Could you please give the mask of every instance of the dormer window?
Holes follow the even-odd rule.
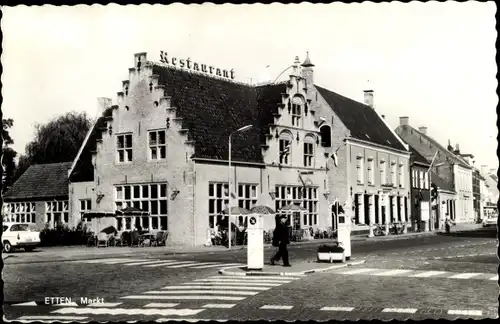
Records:
[[[328,125],[324,125],[320,127],[321,143],[323,147],[331,147],[331,127]]]
[[[291,150],[292,136],[291,134],[287,132],[283,132],[280,136],[279,141],[279,163],[281,164],[288,165],[291,163],[290,154]]]
[[[292,112],[291,110],[292,118],[292,126],[300,128],[301,126],[302,106],[303,108],[304,103],[302,99],[297,96],[293,98],[292,105]]]

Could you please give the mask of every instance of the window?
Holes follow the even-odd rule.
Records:
[[[87,220],[83,218],[84,214],[90,212],[91,210],[91,199],[81,199],[80,202],[80,214],[82,222]]]
[[[301,113],[303,102],[301,98],[299,97],[294,97],[292,103],[292,126],[301,128]]]
[[[29,229],[29,225],[27,224],[15,224],[11,226],[10,231],[28,231]]]
[[[394,162],[392,162],[391,165],[391,181],[390,181],[393,186],[396,186],[396,166]]]
[[[209,183],[209,204],[208,208],[209,220],[209,227],[214,228],[222,219],[222,211],[228,206],[229,202],[229,193],[228,183]]]
[[[117,135],[117,161],[120,162],[131,162],[132,160],[132,134],[120,134],[122,135]]]
[[[331,147],[331,127],[328,125],[324,125],[320,127],[321,143],[324,148],[325,147]]]
[[[368,184],[374,185],[374,161],[371,159],[369,159],[368,168]]]
[[[303,156],[304,162],[303,160],[305,168],[306,167],[310,167],[314,166],[314,146],[313,141],[314,141],[311,137],[307,136],[306,135],[304,142],[304,158]]]
[[[156,131],[149,131],[149,160],[166,160],[166,130],[160,130]]]
[[[424,176],[425,180],[425,187],[423,188],[428,189],[429,189],[429,172],[426,171]]]
[[[69,222],[69,218],[68,201],[51,201],[45,203],[46,207],[45,218],[45,222],[51,226],[55,226],[67,223]]]
[[[281,209],[286,206],[293,203],[299,204],[308,211],[304,211],[303,225],[313,226],[318,224],[318,187],[289,186],[276,186],[275,189],[276,196],[275,201],[275,207],[278,214]],[[300,221],[294,218],[293,229],[300,229]],[[291,225],[290,212],[284,213],[288,218],[287,225]]]
[[[133,207],[145,212],[149,212],[150,216],[124,217],[117,217],[117,230],[131,230],[133,225],[140,226],[144,230],[168,230],[168,208],[167,183],[152,183],[148,184],[128,185],[115,186],[115,210],[119,210],[128,207]],[[135,218],[135,223],[133,223],[133,218]]]
[[[405,165],[401,164],[399,166],[399,175],[398,173],[399,181],[399,187],[402,188],[404,187],[404,174],[403,170],[404,166]]]
[[[364,162],[362,157],[357,157],[357,182],[360,184],[364,183],[363,182],[363,172],[364,174],[363,166]]]
[[[291,161],[290,157],[291,147],[292,138],[290,134],[286,133],[282,133],[280,136],[279,143],[279,158],[280,164],[289,165]]]
[[[36,223],[36,218],[35,203],[27,202],[22,202],[20,203],[4,203],[3,220],[9,222],[21,222]]]
[[[381,185],[383,185],[387,183],[386,166],[386,165],[385,161],[380,161],[380,169]]]
[[[421,170],[417,171],[419,172],[419,187],[420,189],[424,189],[424,172]]]
[[[257,204],[257,185],[242,184],[238,184],[238,203],[239,207],[244,208],[249,210]]]

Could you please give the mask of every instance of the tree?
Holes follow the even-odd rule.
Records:
[[[15,164],[15,159],[17,152],[8,146],[15,143],[14,142],[10,135],[9,130],[13,125],[13,119],[2,119],[2,137],[3,141],[1,162],[2,166],[2,194],[13,184],[16,165]]]
[[[74,160],[91,126],[91,121],[85,112],[80,113],[70,112],[53,119],[46,124],[35,124],[35,137],[31,142],[26,145],[26,154],[20,157],[15,177],[16,179],[22,175],[30,165],[35,164],[70,162]]]

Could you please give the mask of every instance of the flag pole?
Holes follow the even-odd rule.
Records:
[[[429,183],[428,181],[429,195],[429,225],[428,227],[430,232],[431,228],[432,208],[432,179],[432,166],[434,162],[438,152],[436,149],[436,153],[435,153],[430,165],[429,166],[428,171],[428,175]]]

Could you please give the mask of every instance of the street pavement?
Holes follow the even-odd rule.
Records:
[[[286,276],[248,276],[236,278],[219,274],[219,270],[228,266],[239,266],[246,262],[246,250],[216,251],[210,253],[159,253],[153,257],[112,257],[88,258],[32,263],[5,261],[3,274],[4,284],[4,311],[8,320],[66,321],[169,320],[205,319],[218,320],[300,320],[415,319],[496,318],[498,309],[498,267],[496,229],[491,228],[447,235],[427,235],[398,240],[369,240],[353,242],[352,259],[366,262],[354,266],[308,275]],[[318,243],[290,246],[291,268],[276,267],[277,271],[293,272],[301,263],[315,261]],[[63,305],[45,304],[45,297],[71,297],[71,303]],[[83,305],[80,297],[99,298],[99,304]],[[265,260],[269,258],[275,248],[265,248]]]

